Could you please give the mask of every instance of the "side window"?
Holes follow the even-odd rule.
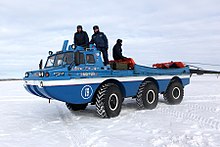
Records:
[[[75,52],[74,57],[75,55],[74,61],[75,59],[75,65],[77,66],[81,64],[85,64],[84,54],[79,52]]]
[[[66,53],[64,56],[64,64],[66,65],[70,65],[73,61],[73,53],[71,51],[70,53]]]
[[[95,62],[94,56],[91,54],[87,54],[86,56],[86,60],[88,64],[94,64]]]
[[[60,66],[62,65],[63,61],[63,54],[58,54],[56,57],[54,65],[55,67]]]
[[[83,53],[80,53],[80,64],[85,64],[84,55]]]

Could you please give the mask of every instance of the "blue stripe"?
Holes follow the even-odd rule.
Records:
[[[36,85],[28,85],[28,87],[33,94],[38,96],[41,97],[43,97],[39,94],[35,91],[35,89]]]

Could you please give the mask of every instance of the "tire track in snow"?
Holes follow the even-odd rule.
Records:
[[[71,147],[81,147],[86,146],[85,142],[89,137],[89,131],[80,125],[78,124],[80,123],[76,122],[77,120],[78,119],[74,119],[70,111],[69,113],[65,113],[61,107],[56,104],[55,104],[61,120],[62,120],[63,126],[65,132],[66,138],[68,138],[70,141]]]
[[[161,112],[161,113],[173,116],[173,117],[182,119],[186,120],[190,120],[198,123],[202,125],[211,127],[211,128],[219,130],[220,128],[220,122],[216,120],[208,118],[206,118],[202,116],[195,114],[192,112],[184,112],[175,110],[172,108],[158,108],[157,111]]]
[[[184,96],[185,101],[189,102],[193,101],[194,102],[199,102],[197,101],[201,102],[205,102],[210,101],[210,100],[219,102],[220,96],[220,95],[198,95],[200,96],[196,95],[198,96]]]
[[[212,107],[214,106],[210,107],[197,104],[186,104],[185,106],[198,110],[203,110],[207,112],[207,111],[213,113],[215,113],[220,112],[220,109],[218,108]]]

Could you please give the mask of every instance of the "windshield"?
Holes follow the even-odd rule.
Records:
[[[73,61],[73,52],[67,52],[69,53],[65,53],[54,55],[48,58],[45,68],[52,67],[56,67],[64,65],[70,65]]]
[[[45,67],[52,67],[54,63],[55,59],[55,56],[52,56],[48,58],[47,62]]]

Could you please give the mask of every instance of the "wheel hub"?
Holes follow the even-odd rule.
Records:
[[[172,94],[172,95],[174,99],[178,99],[180,96],[180,92],[181,94],[179,87],[175,87],[174,89],[173,87]]]
[[[119,101],[117,94],[114,93],[110,95],[108,102],[109,107],[111,111],[115,111],[117,109]]]
[[[154,103],[155,99],[156,99],[155,96],[155,92],[153,90],[149,90],[146,94],[146,101],[150,104]]]

